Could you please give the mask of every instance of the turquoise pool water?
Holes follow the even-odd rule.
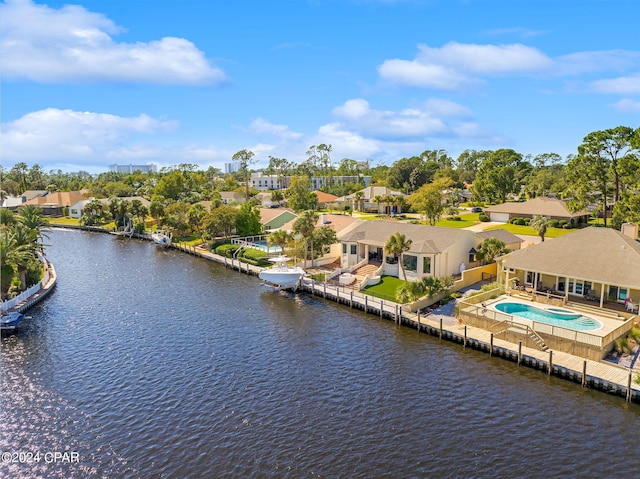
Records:
[[[542,309],[527,304],[510,302],[503,302],[495,305],[495,309],[502,312],[534,321],[562,327],[579,331],[589,331],[599,329],[603,326],[599,321],[570,311],[559,308]]]

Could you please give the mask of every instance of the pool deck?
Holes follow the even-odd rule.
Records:
[[[592,360],[560,351],[543,351],[497,338],[490,331],[461,323],[452,315],[454,304],[445,305],[446,312],[437,310],[427,316],[404,311],[400,304],[372,297],[353,290],[315,281],[309,278],[303,278],[300,288],[307,293],[348,306],[382,318],[394,321],[398,325],[409,326],[421,332],[447,340],[512,361],[519,366],[526,366],[544,371],[549,374],[578,383],[585,387],[624,397],[627,401],[640,402],[640,390],[633,380],[634,374],[640,374],[640,362],[636,362],[636,368],[632,369],[607,362]],[[257,276],[261,268],[223,257],[197,247],[173,244],[172,248],[197,256],[223,264],[227,267],[247,274]]]
[[[560,309],[570,311],[596,320],[602,324],[602,328],[587,330],[578,330],[591,334],[604,337],[616,329],[620,326],[620,320],[601,314],[597,314],[591,311],[587,312],[572,308],[571,305],[563,306],[553,306],[534,302],[517,297],[507,295],[486,302],[487,308],[503,314],[507,314],[496,309],[496,304],[507,302],[524,304],[541,309]],[[517,318],[523,321],[532,321],[525,318]]]

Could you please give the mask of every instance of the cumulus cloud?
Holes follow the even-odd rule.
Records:
[[[640,113],[640,101],[635,101],[628,98],[624,98],[612,105],[616,110],[623,112]]]
[[[0,6],[0,15],[3,19],[0,34],[0,64],[5,78],[26,79],[46,83],[68,83],[104,81],[164,84],[203,85],[218,84],[226,80],[224,72],[209,62],[203,53],[191,42],[183,38],[167,37],[149,42],[119,43],[112,38],[122,30],[104,15],[91,12],[79,5],[67,5],[57,9],[35,4],[30,0],[8,0]]]
[[[412,139],[445,135],[453,132],[452,125],[457,122],[457,118],[469,116],[470,112],[463,106],[449,100],[431,99],[421,104],[398,111],[372,109],[366,100],[360,98],[349,100],[334,109],[333,113],[344,127],[366,136],[390,140],[397,139]]]
[[[432,47],[422,44],[418,46],[418,53],[413,60],[397,59],[386,59],[377,69],[381,78],[394,84],[449,90],[459,89],[495,76],[538,76],[543,74],[557,77],[604,71],[624,71],[640,64],[640,51],[616,50],[577,52],[553,58],[535,48],[521,44],[496,45],[488,44],[481,45],[450,42],[441,47]],[[638,80],[637,76],[620,79],[620,84],[627,80]]]
[[[258,134],[266,134],[274,136],[284,140],[294,140],[300,138],[303,134],[292,131],[285,125],[274,124],[262,118],[258,117],[249,125],[249,131]]]
[[[125,145],[141,136],[155,135],[176,130],[176,122],[161,121],[143,114],[135,117],[120,117],[115,115],[48,108],[27,114],[16,120],[2,124],[3,136],[2,157],[10,161],[60,161],[81,160],[90,162],[99,161],[117,156],[117,151],[127,152],[126,158],[140,157],[149,154]]]
[[[626,76],[610,79],[606,79],[593,82],[592,86],[595,91],[606,93],[625,94],[640,94],[640,73],[633,74],[635,75]]]

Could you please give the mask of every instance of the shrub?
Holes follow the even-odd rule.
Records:
[[[489,222],[490,220],[490,218],[484,214],[480,214],[479,216],[479,220],[482,222]]]
[[[568,223],[564,220],[559,220],[558,225],[559,228],[564,228],[564,226]]]
[[[449,217],[448,220],[455,221],[461,221],[461,217],[459,216],[451,216],[453,217]]]
[[[563,225],[563,229],[572,229],[572,226],[571,225],[567,223],[568,224]]]
[[[218,255],[227,257],[232,258],[234,254],[238,248],[237,245],[231,244],[224,244],[215,248],[215,251]]]
[[[555,219],[553,219],[549,221],[549,227],[557,228],[559,224],[559,220]]]
[[[529,218],[524,218],[524,224],[527,226],[529,226],[531,221],[531,219]]]

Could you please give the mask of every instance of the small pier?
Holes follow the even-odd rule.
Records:
[[[613,364],[587,359],[564,352],[550,350],[544,351],[523,345],[521,341],[516,344],[498,338],[491,331],[464,324],[458,321],[454,324],[432,316],[406,311],[397,303],[363,294],[350,288],[321,282],[306,277],[301,280],[299,289],[306,293],[339,303],[353,309],[357,309],[380,318],[392,321],[399,325],[413,328],[420,332],[459,344],[464,348],[470,348],[517,363],[517,365],[537,369],[550,376],[551,375],[577,383],[584,387],[623,397],[628,402],[640,403],[640,390],[634,387],[633,370]],[[169,247],[177,250],[222,264],[226,267],[256,277],[263,268],[244,263],[238,260],[221,256],[196,246],[174,243]]]

